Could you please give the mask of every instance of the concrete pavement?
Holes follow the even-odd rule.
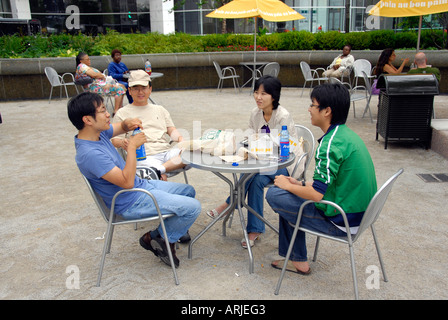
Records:
[[[77,132],[67,118],[66,99],[52,101],[50,105],[47,100],[7,102],[0,103],[0,112],[4,121],[0,126],[0,236],[0,299],[72,299],[87,300],[104,299],[279,300],[354,299],[348,251],[345,245],[322,240],[317,261],[311,262],[312,276],[304,277],[289,273],[285,276],[279,296],[273,294],[280,272],[269,265],[277,255],[277,236],[270,228],[254,248],[255,272],[249,275],[247,251],[241,247],[242,230],[237,218],[225,238],[221,234],[221,224],[217,224],[195,244],[193,259],[187,259],[187,246],[181,245],[177,254],[182,263],[178,269],[180,285],[175,286],[170,268],[138,245],[138,238],[155,224],[140,224],[136,232],[131,225],[116,227],[111,251],[106,260],[101,287],[95,287],[106,224],[100,216],[75,164],[73,137]],[[378,186],[383,183],[400,168],[406,169],[396,183],[376,226],[389,280],[386,284],[380,280],[378,289],[371,287],[372,274],[366,272],[370,266],[379,266],[371,235],[368,231],[355,245],[355,252],[360,298],[373,300],[416,299],[448,299],[446,274],[448,213],[447,208],[448,183],[426,183],[416,175],[422,173],[448,173],[448,159],[417,144],[390,143],[384,150],[384,140],[375,141],[375,125],[367,118],[360,118],[365,103],[356,102],[358,118],[354,118],[351,109],[347,124],[362,137],[370,151],[376,168]],[[212,89],[176,91],[158,91],[154,88],[152,98],[169,110],[177,127],[191,135],[194,121],[201,121],[201,128],[247,129],[250,110],[256,105],[247,90],[235,95],[233,89],[224,89],[219,95]],[[189,183],[194,186],[204,209],[190,231],[193,237],[210,221],[205,212],[221,203],[228,193],[228,186],[210,172],[191,169],[188,173]],[[301,88],[283,88],[280,103],[293,114],[295,122],[309,127],[318,139],[323,133],[311,126],[307,110],[310,103],[308,91],[300,98]],[[448,118],[448,96],[435,96],[437,118]],[[264,216],[275,222],[278,217],[265,202]],[[309,237],[308,244],[310,259],[314,248],[314,237]],[[374,96],[371,105],[375,120],[377,100]],[[177,175],[172,181],[183,182],[183,176]]]

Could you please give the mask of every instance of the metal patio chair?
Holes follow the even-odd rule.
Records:
[[[309,200],[304,202],[299,209],[297,221],[295,225],[289,224],[294,227],[294,231],[292,235],[285,262],[274,293],[278,295],[288,262],[298,231],[305,232],[317,236],[313,260],[311,261],[316,261],[320,238],[324,238],[347,244],[349,248],[350,257],[355,299],[359,299],[359,295],[357,281],[353,245],[365,231],[370,228],[371,230],[376,249],[381,267],[384,281],[388,281],[375,230],[374,225],[380,214],[396,179],[402,174],[404,170],[400,169],[384,183],[382,187],[377,191],[371,200],[364,214],[356,234],[350,234],[350,230],[344,210],[337,204],[330,201],[322,200],[318,202],[333,206],[343,217],[348,236],[342,237],[331,236],[323,233],[300,227],[300,223],[303,209],[306,205],[314,205],[315,201]]]
[[[165,241],[166,247],[170,248],[164,222],[164,219],[174,216],[174,214],[162,214],[160,210],[157,202],[154,196],[147,190],[138,188],[121,190],[114,195],[110,210],[106,205],[101,197],[92,187],[88,179],[83,174],[82,176],[95,202],[101,215],[108,225],[100,263],[97,281],[98,288],[100,285],[106,254],[110,252],[114,228],[116,225],[131,224],[135,224],[139,222],[143,222],[159,220],[161,225]],[[149,217],[138,219],[126,220],[114,212],[116,198],[121,194],[126,192],[139,192],[146,193],[154,201],[157,212],[156,216]],[[176,285],[179,284],[178,278],[171,250],[167,249]]]
[[[301,61],[300,66],[303,76],[305,80],[302,90],[302,92],[301,96],[303,96],[303,92],[307,82],[311,81],[310,89],[311,87],[312,89],[313,82],[317,80],[319,85],[321,81],[328,81],[328,78],[323,76],[319,75],[319,71],[323,72],[326,70],[323,68],[311,69],[308,63]]]
[[[55,87],[60,87],[60,99],[62,96],[62,87],[64,87],[67,99],[69,98],[68,94],[67,87],[73,85],[78,93],[79,93],[77,86],[75,82],[73,74],[69,73],[65,73],[61,76],[57,73],[55,69],[51,67],[45,67],[44,71],[47,77],[47,78],[51,85],[51,89],[49,99],[49,104],[51,101],[53,89]],[[71,82],[66,82],[64,79],[65,75],[71,77]]]
[[[228,79],[232,79],[234,87],[236,93],[237,87],[241,93],[241,89],[239,84],[238,79],[240,76],[236,74],[236,71],[234,67],[229,66],[222,68],[221,67],[218,62],[214,61],[213,62],[214,66],[218,75],[219,79],[217,90],[217,92],[222,90],[224,80]]]

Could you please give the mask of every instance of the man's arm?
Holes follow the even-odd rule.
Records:
[[[171,138],[174,141],[179,142],[183,141],[183,137],[175,127],[168,127],[167,129],[167,133]]]
[[[102,178],[120,187],[125,189],[129,189],[134,187],[134,183],[136,172],[136,167],[137,163],[136,156],[136,149],[140,146],[146,142],[146,135],[142,132],[133,136],[129,139],[129,143],[127,149],[127,155],[125,167],[122,171],[119,167],[115,167],[104,175],[103,174]]]
[[[274,181],[274,185],[280,188],[290,192],[304,199],[316,201],[322,200],[323,194],[315,190],[312,185],[312,182],[307,182],[305,186],[302,185],[302,183],[291,177],[289,177],[282,175],[280,175],[275,177]]]
[[[138,127],[142,127],[142,123],[140,119],[136,118],[132,118],[134,119],[125,119],[124,121],[112,124],[113,128],[113,133],[112,137],[114,137],[120,134],[123,134],[129,131],[131,131],[137,128]]]

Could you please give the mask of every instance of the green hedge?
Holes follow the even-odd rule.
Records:
[[[94,37],[81,34],[73,35],[65,34],[29,36],[0,36],[0,58],[70,57],[75,56],[81,50],[93,56],[104,55],[109,55],[112,50],[116,48],[120,49],[123,54],[165,53],[194,52],[219,51],[226,47],[233,48],[237,47],[243,50],[251,50],[253,43],[253,35],[229,34],[215,34],[200,36],[195,36],[183,33],[164,35],[158,33],[134,34],[121,34],[115,31],[110,31],[106,34]],[[366,32],[341,33],[334,31],[313,33],[306,31],[295,31],[282,33],[264,34],[257,36],[257,43],[261,50],[277,51],[282,50],[340,50],[344,44],[351,44],[354,50],[380,50],[390,47],[397,49],[411,49],[416,47],[417,39],[417,32],[402,32],[398,33],[388,30],[379,30]],[[423,30],[421,38],[421,49],[437,49],[446,48],[446,34],[441,30]]]

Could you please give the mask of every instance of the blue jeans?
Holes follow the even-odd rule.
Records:
[[[130,105],[131,104],[133,103],[133,99],[129,92],[128,87],[128,82],[123,81],[119,81],[117,82],[125,86],[126,90],[126,95]]]
[[[162,214],[167,214],[174,213],[175,216],[165,219],[165,225],[169,242],[174,243],[178,241],[181,236],[185,235],[200,213],[201,209],[200,202],[194,198],[195,194],[195,190],[191,185],[157,180],[148,180],[149,187],[147,190],[152,193],[156,199]],[[156,216],[157,212],[152,198],[147,195],[142,193],[138,200],[129,208],[121,214],[125,219],[143,218],[142,217]],[[160,224],[157,231],[163,238],[163,232]]]
[[[279,214],[279,255],[285,257],[293,234],[294,228],[289,223],[296,223],[298,214],[300,207],[306,200],[299,197],[285,190],[276,187],[272,187],[268,189],[266,196],[267,201],[274,211]],[[317,209],[315,205],[311,203],[304,208],[301,219],[300,226],[316,231],[336,236],[346,236],[346,233],[335,226],[330,220],[326,218],[321,210]],[[306,245],[305,232],[299,230],[290,256],[290,260],[302,262],[307,261],[307,250]]]
[[[289,176],[288,172],[286,168],[282,168],[277,171],[273,174],[268,175],[264,174],[256,174],[249,179],[246,183],[245,187],[245,191],[247,198],[247,204],[256,212],[261,216],[263,216],[264,198],[264,189],[268,184],[274,180],[275,176],[282,175]],[[247,227],[247,233],[265,233],[265,224],[253,214],[248,210]],[[230,201],[230,197],[226,201],[228,204]]]

